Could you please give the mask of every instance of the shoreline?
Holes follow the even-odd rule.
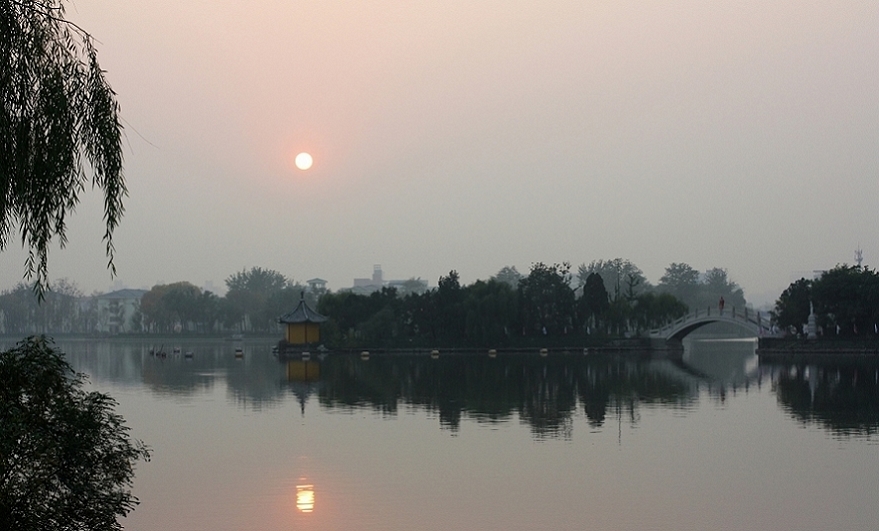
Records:
[[[853,360],[862,361],[879,361],[879,339],[823,339],[809,340],[793,338],[760,338],[758,342],[757,353],[761,360],[770,361],[795,362]]]

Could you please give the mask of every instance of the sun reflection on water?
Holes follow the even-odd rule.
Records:
[[[303,513],[310,513],[314,511],[315,495],[313,485],[309,484],[305,484],[301,485],[296,485],[296,506],[299,511]]]

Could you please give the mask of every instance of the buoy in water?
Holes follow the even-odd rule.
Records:
[[[369,351],[368,351],[365,350],[360,353],[360,358],[365,361],[365,360],[369,360],[370,355]]]
[[[490,349],[488,352],[488,356],[491,358],[495,358],[497,355],[497,351],[494,349]]]
[[[548,354],[548,349],[544,348],[540,349],[539,353],[541,357],[546,357]]]
[[[436,349],[435,349],[431,351],[430,355],[432,359],[437,359],[439,356],[439,351]]]

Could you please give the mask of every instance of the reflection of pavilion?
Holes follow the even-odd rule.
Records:
[[[302,414],[304,415],[305,405],[308,399],[312,394],[316,394],[320,386],[320,362],[311,360],[291,360],[286,362],[286,378],[291,391],[299,402]]]

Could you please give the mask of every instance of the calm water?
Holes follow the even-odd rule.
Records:
[[[89,374],[93,387],[114,396],[134,435],[153,447],[153,460],[138,467],[135,491],[142,503],[123,523],[130,530],[473,529],[848,530],[875,529],[879,523],[879,374],[876,365],[790,366],[758,364],[752,341],[698,341],[690,344],[683,361],[651,360],[648,355],[500,355],[371,357],[329,355],[322,361],[281,363],[272,357],[269,343],[245,343],[242,359],[235,358],[233,342],[180,343],[181,354],[160,359],[150,355],[147,343],[61,343],[76,369]]]

